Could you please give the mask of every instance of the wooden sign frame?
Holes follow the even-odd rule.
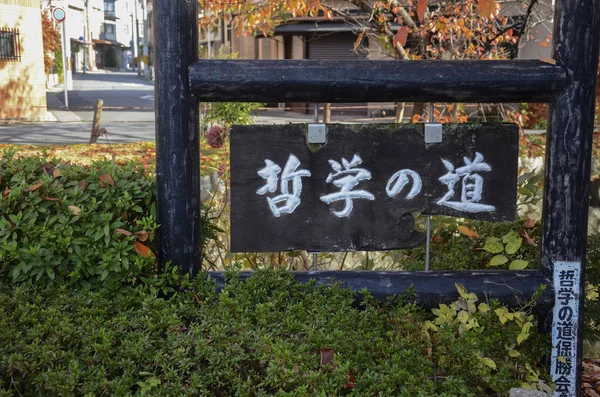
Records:
[[[153,3],[156,87],[157,176],[158,254],[159,266],[171,261],[187,273],[194,276],[200,269],[200,199],[198,101],[317,102],[376,102],[380,101],[419,102],[549,102],[550,108],[547,135],[541,254],[541,270],[525,272],[505,272],[435,273],[435,283],[428,278],[431,273],[340,272],[329,277],[343,281],[345,285],[358,289],[365,288],[376,292],[379,297],[403,293],[409,285],[414,287],[417,301],[428,306],[457,297],[449,292],[457,278],[478,280],[468,289],[476,293],[498,298],[510,305],[516,287],[526,300],[543,283],[549,285],[542,300],[542,312],[553,314],[540,317],[541,328],[553,336],[553,357],[558,357],[558,336],[570,330],[571,346],[559,357],[569,357],[569,366],[559,365],[553,360],[550,371],[558,386],[556,397],[581,395],[581,368],[585,267],[589,186],[600,33],[600,2],[592,0],[559,0],[556,5],[553,60],[549,61],[270,61],[198,60],[197,2],[157,0]],[[324,282],[320,273],[296,274],[297,279],[316,278]],[[561,301],[564,293],[571,295],[566,306]],[[573,286],[561,286],[560,282],[573,281]],[[222,275],[217,273],[213,277],[222,280]]]

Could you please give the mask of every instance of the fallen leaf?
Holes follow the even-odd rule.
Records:
[[[38,181],[27,188],[23,190],[25,191],[23,192],[28,192],[37,190],[38,189],[43,185],[41,181]]]
[[[345,383],[344,388],[353,388],[355,387],[355,383],[356,381],[354,376],[350,373],[348,373],[349,381]]]
[[[402,26],[397,32],[395,36],[394,35],[393,43],[394,49],[396,46],[399,42],[401,46],[405,46],[405,45],[407,41],[408,31],[408,27],[406,26]]]
[[[115,186],[114,182],[112,178],[109,174],[104,174],[99,176],[99,180],[105,185],[107,184],[113,187]]]
[[[147,240],[148,238],[149,233],[146,231],[139,231],[135,233],[137,239],[143,242]]]
[[[45,196],[41,196],[42,200],[47,201],[56,201],[60,202],[61,200],[57,198],[53,198]]]
[[[47,175],[52,176],[53,174],[53,164],[51,163],[45,163],[42,168]]]
[[[354,44],[354,51],[356,52],[358,47],[359,47],[362,41],[363,37],[365,33],[364,29],[359,35],[356,40]]]
[[[554,65],[556,65],[556,60],[548,58],[540,58],[540,61]]]
[[[417,5],[417,14],[419,21],[423,22],[424,20],[425,13],[427,8],[427,0],[419,0],[418,4]]]
[[[120,228],[116,228],[114,232],[114,233],[122,235],[124,235],[128,236],[128,237],[132,235],[132,233],[126,230]]]
[[[321,358],[320,365],[323,366],[329,365],[333,365],[333,361],[334,351],[331,347],[326,349],[321,349],[320,354]]]
[[[496,4],[494,0],[478,0],[478,9],[481,16],[485,17],[489,17],[495,12],[496,8]]]
[[[82,210],[78,207],[73,205],[67,207],[72,211],[72,214],[76,216],[80,215],[81,211]]]
[[[468,237],[474,238],[478,238],[480,236],[479,235],[476,231],[465,226],[461,226],[458,226],[458,231],[462,234]]]
[[[137,241],[135,241],[134,244],[136,252],[138,252],[141,256],[146,257],[151,256],[155,256],[153,252],[146,246],[142,244]]]

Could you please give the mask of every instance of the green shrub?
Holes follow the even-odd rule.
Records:
[[[57,279],[64,280],[90,287],[118,291],[123,283],[131,281],[132,277],[153,271],[155,260],[151,257],[143,257],[140,252],[146,254],[147,248],[154,249],[154,233],[157,227],[154,214],[155,192],[153,180],[142,168],[132,163],[121,167],[110,161],[97,162],[90,166],[83,166],[42,158],[16,158],[12,151],[4,151],[0,164],[0,279],[21,283],[34,280],[39,284],[45,284]]]
[[[168,300],[158,298],[141,288],[124,290],[122,296],[110,298],[105,295],[64,286],[46,287],[22,286],[13,289],[3,286],[0,291],[0,395],[45,396],[95,395],[220,396],[343,396],[457,396],[506,395],[509,388],[533,382],[531,376],[546,372],[532,364],[549,348],[531,326],[526,341],[518,347],[519,355],[509,355],[530,318],[526,312],[511,312],[493,303],[487,308],[481,305],[475,311],[454,309],[474,300],[469,296],[452,306],[443,307],[434,315],[412,305],[400,302],[376,303],[364,292],[361,308],[353,306],[354,293],[337,285],[298,284],[289,273],[261,271],[245,282],[239,281],[234,272],[228,275],[228,282],[221,293],[217,293],[212,283],[200,278],[191,283],[170,273],[159,278],[182,285]],[[477,325],[464,330],[464,310],[470,325],[476,319]],[[514,316],[502,325],[500,318]]]

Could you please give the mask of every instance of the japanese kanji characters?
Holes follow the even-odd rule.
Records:
[[[300,162],[296,156],[290,154],[281,176],[281,194],[273,198],[267,197],[268,204],[274,216],[278,217],[283,213],[291,214],[301,202],[300,197],[302,189],[301,177],[310,177],[311,173],[307,170],[301,170],[297,171]],[[258,171],[259,176],[266,180],[266,184],[255,192],[260,195],[264,195],[268,192],[273,193],[276,191],[278,178],[281,168],[271,160],[265,159],[266,167]],[[292,193],[290,193],[288,183],[292,181]],[[283,202],[285,204],[281,206],[276,205]]]
[[[356,153],[350,162],[342,157],[342,164],[330,159],[329,162],[335,172],[329,174],[326,180],[327,183],[332,183],[336,186],[340,187],[340,192],[328,194],[320,197],[320,200],[328,204],[337,201],[343,200],[345,204],[344,208],[340,211],[332,210],[333,214],[339,217],[345,217],[349,216],[353,208],[353,199],[361,199],[374,200],[375,198],[373,194],[365,190],[351,190],[355,187],[363,180],[371,180],[371,173],[363,168],[354,168],[362,163],[362,159]]]
[[[580,280],[580,263],[572,262],[555,262],[554,270],[555,301],[552,336],[553,348],[551,366],[551,374],[556,386],[555,397],[565,397],[575,395],[576,381],[577,350],[579,305],[579,296],[578,291]]]
[[[483,185],[483,179],[479,172],[492,170],[491,166],[483,161],[483,155],[477,151],[473,162],[464,156],[465,166],[460,167],[455,169],[454,165],[450,162],[444,159],[441,160],[448,171],[449,172],[438,179],[448,186],[448,192],[442,198],[437,201],[437,204],[445,206],[462,211],[474,213],[481,212],[488,212],[496,210],[494,206],[479,203],[482,197]],[[460,202],[456,201],[449,201],[455,194],[456,183],[462,178]]]
[[[447,193],[436,201],[437,205],[449,207],[460,211],[472,213],[495,211],[495,206],[481,203],[484,184],[483,177],[478,173],[492,171],[491,165],[485,163],[482,153],[476,152],[473,161],[464,156],[465,165],[457,168],[449,161],[442,158],[441,161],[448,172],[437,179],[448,188]],[[279,181],[281,194],[274,197],[267,197],[268,206],[275,217],[280,217],[281,213],[290,214],[301,204],[302,178],[311,176],[311,171],[304,169],[297,170],[301,163],[296,156],[290,154],[282,172],[281,167],[269,159],[265,159],[265,167],[258,171],[258,175],[266,181],[265,185],[255,192],[260,195],[276,192]],[[366,167],[359,167],[363,162],[359,154],[354,154],[351,160],[341,159],[341,163],[332,159],[328,160],[334,172],[330,172],[326,179],[326,183],[330,183],[341,189],[337,192],[326,194],[319,197],[320,201],[329,205],[339,201],[343,202],[343,208],[338,210],[333,205],[331,210],[334,215],[341,218],[350,216],[354,207],[354,200],[360,199],[374,201],[375,195],[364,189],[356,189],[362,181],[371,181],[372,173]],[[423,185],[422,178],[416,171],[409,169],[402,169],[393,174],[388,180],[385,189],[387,196],[393,198],[401,193],[408,184],[410,188],[403,199],[410,200],[416,197],[421,193]],[[456,194],[460,190],[460,201],[451,200]],[[292,189],[290,193],[289,187],[290,181]],[[570,299],[566,296],[562,299]]]

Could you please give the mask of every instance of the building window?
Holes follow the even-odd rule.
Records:
[[[20,52],[19,37],[19,33],[18,29],[0,28],[0,62],[16,61],[20,61]]]

